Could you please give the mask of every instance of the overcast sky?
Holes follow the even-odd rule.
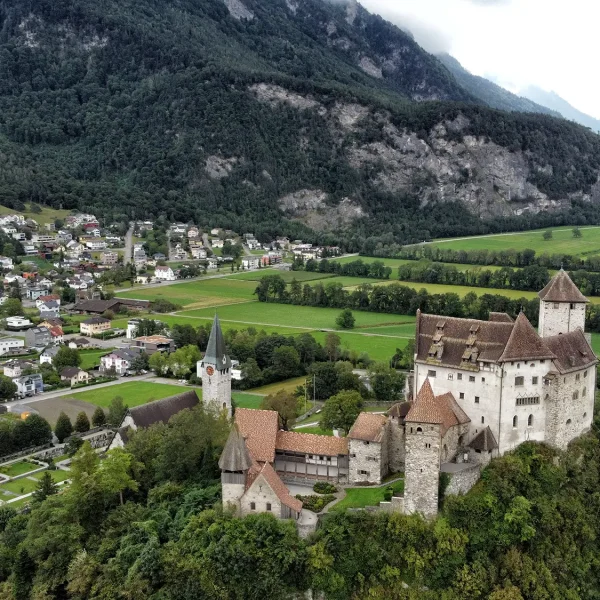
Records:
[[[368,9],[412,31],[418,42],[431,52],[447,51],[458,59],[473,74],[495,77],[497,82],[514,91],[532,84],[549,91],[553,90],[577,108],[600,119],[600,79],[598,75],[600,4],[598,0],[358,0]]]

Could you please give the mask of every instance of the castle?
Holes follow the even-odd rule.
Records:
[[[285,483],[312,483],[319,480],[348,484],[378,484],[389,473],[405,471],[405,492],[393,507],[404,512],[432,516],[437,513],[440,472],[446,472],[459,480],[461,472],[470,474],[470,486],[476,480],[481,466],[528,440],[542,441],[561,449],[592,426],[597,360],[584,333],[586,300],[562,269],[540,293],[539,334],[522,312],[514,321],[505,313],[491,313],[488,321],[429,315],[417,312],[415,359],[412,394],[413,401],[396,404],[384,415],[361,413],[345,439],[279,430],[277,412],[236,409],[233,427],[219,463],[222,471],[223,501],[242,515],[258,512],[271,512],[280,518],[298,518],[302,510],[301,502],[291,496]],[[219,409],[231,409],[228,357],[216,317],[207,354],[203,359],[205,399]]]

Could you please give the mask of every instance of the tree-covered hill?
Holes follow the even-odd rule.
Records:
[[[255,232],[261,237],[280,234],[341,243],[348,249],[360,249],[365,242],[413,241],[433,235],[451,235],[561,222],[582,223],[597,220],[597,182],[600,163],[600,138],[574,124],[542,115],[506,113],[479,106],[436,58],[426,53],[407,34],[357,5],[307,0],[106,0],[0,0],[0,204],[17,207],[25,201],[88,210],[111,220],[156,215]]]

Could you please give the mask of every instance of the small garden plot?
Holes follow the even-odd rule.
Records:
[[[11,492],[15,495],[18,496],[33,492],[37,489],[37,480],[25,477],[20,479],[11,481],[0,485],[0,490],[5,491]]]
[[[315,513],[319,513],[330,503],[335,500],[335,496],[331,494],[323,495],[308,495],[304,496],[297,493],[296,498],[302,501],[304,508],[311,511]]]
[[[393,483],[388,486],[384,485],[376,488],[346,488],[346,497],[333,507],[332,510],[341,510],[351,508],[364,508],[368,506],[376,506],[381,502],[385,500],[386,494],[386,488],[391,487],[394,494],[402,493],[404,489],[404,480],[400,480]]]
[[[51,475],[53,482],[58,483],[66,480],[71,477],[71,473],[67,471],[61,470],[52,470],[48,471]],[[39,480],[45,475],[45,471],[34,474],[35,475],[31,476],[38,480]]]
[[[5,466],[0,467],[0,473],[9,477],[15,477],[27,473],[36,469],[40,468],[40,465],[34,464],[23,460],[18,462]]]

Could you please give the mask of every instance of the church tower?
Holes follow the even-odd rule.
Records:
[[[539,334],[543,339],[556,335],[572,332],[579,328],[584,332],[586,305],[589,301],[580,291],[565,271],[561,269],[551,280],[538,295],[540,299],[539,326]]]
[[[245,491],[247,475],[248,471],[252,465],[252,461],[245,441],[238,428],[237,424],[234,424],[219,460],[219,466],[221,471],[223,508],[233,507],[238,515],[240,512],[240,501]]]
[[[228,417],[232,417],[231,390],[231,359],[227,354],[226,347],[218,316],[215,315],[205,355],[198,364],[198,369],[201,373],[203,401],[206,407],[210,406],[218,411],[226,410]]]

